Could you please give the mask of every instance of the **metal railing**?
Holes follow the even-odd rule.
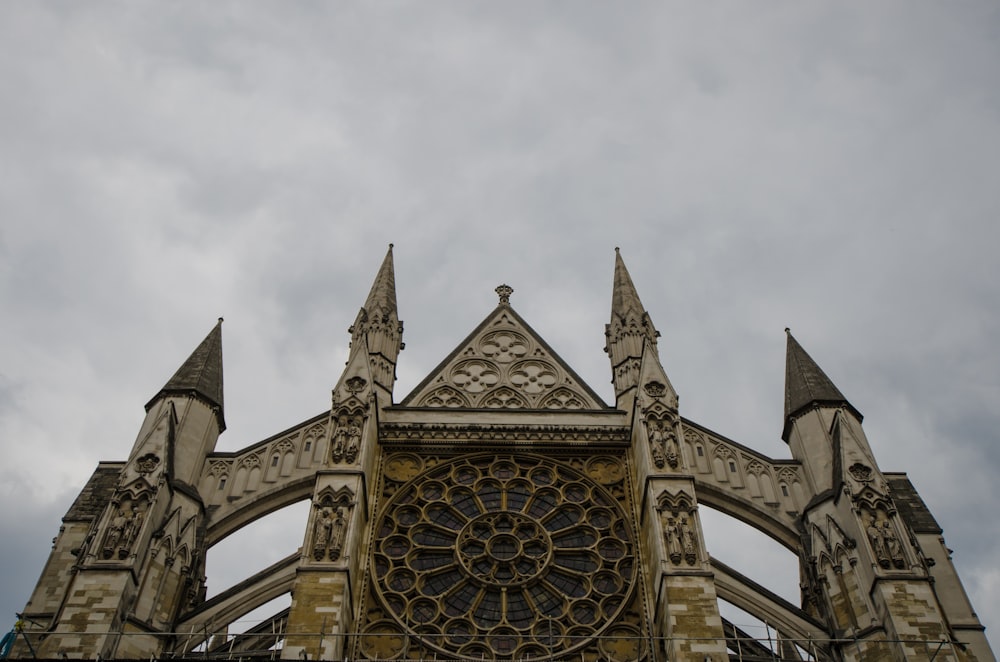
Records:
[[[513,640],[508,648],[496,635],[451,637],[449,647],[441,645],[446,636],[367,632],[334,632],[288,633],[278,626],[270,633],[256,628],[243,633],[211,632],[126,632],[114,631],[22,630],[10,654],[13,659],[39,659],[38,648],[52,637],[69,636],[76,640],[110,636],[118,640],[118,650],[133,650],[139,647],[120,645],[132,637],[162,640],[164,650],[143,655],[143,660],[256,660],[281,658],[288,638],[295,642],[293,659],[330,660],[341,662],[388,660],[395,662],[482,662],[486,659],[514,662],[548,661],[585,662],[588,644],[596,645],[607,659],[619,662],[646,660],[668,662],[681,650],[685,659],[720,661],[726,659],[738,662],[825,662],[843,657],[858,659],[903,655],[908,659],[939,660],[963,660],[965,644],[950,640],[912,639],[796,639],[781,636],[769,629],[765,639],[733,633],[721,638],[554,634],[551,638],[538,636],[530,643],[537,648],[565,650],[565,655],[553,651],[543,655],[517,655]],[[50,659],[102,659],[96,655],[88,657],[68,648],[45,654]],[[456,647],[456,642],[476,648],[478,655],[457,655],[435,651]],[[412,657],[406,655],[411,649],[419,655]],[[703,658],[694,652],[700,649],[705,651]],[[131,659],[126,656],[104,659]]]

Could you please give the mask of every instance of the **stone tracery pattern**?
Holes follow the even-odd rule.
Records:
[[[631,527],[616,498],[588,475],[538,456],[487,454],[444,462],[424,471],[394,493],[376,526],[377,543],[372,558],[374,587],[390,617],[369,624],[360,647],[371,657],[392,657],[385,648],[394,633],[411,632],[423,645],[449,655],[484,659],[545,658],[579,649],[615,622],[632,594],[637,572]],[[405,462],[392,465],[393,475],[410,475]]]
[[[495,322],[471,340],[461,353],[445,366],[433,379],[407,399],[417,406],[450,408],[581,410],[600,409],[605,407],[583,387],[565,366],[534,336],[511,316],[505,313],[499,315]]]

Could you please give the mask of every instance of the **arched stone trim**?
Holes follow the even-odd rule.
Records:
[[[248,613],[281,595],[290,592],[294,583],[300,554],[296,552],[224,592],[201,604],[195,609],[182,616],[175,628],[177,632],[196,634],[178,643],[177,651],[186,653],[200,645],[205,641],[204,635],[210,636],[222,631],[232,623]]]
[[[257,493],[248,498],[232,502],[212,513],[207,524],[206,545],[211,546],[250,523],[284,507],[309,498],[312,494],[315,482],[315,474],[309,474],[280,482],[268,490]]]
[[[735,490],[727,489],[714,482],[701,481],[697,475],[695,481],[699,502],[743,522],[764,533],[794,553],[798,553],[799,543],[799,535],[796,529],[795,518],[789,514],[759,505],[739,495]]]
[[[824,625],[799,608],[761,586],[714,558],[711,560],[717,594],[721,598],[761,620],[773,625],[780,631],[799,640],[821,642],[833,638]],[[833,659],[826,649],[817,644],[817,651],[821,652],[820,659],[826,660]]]

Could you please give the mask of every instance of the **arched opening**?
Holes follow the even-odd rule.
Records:
[[[713,557],[796,606],[800,606],[799,571],[799,558],[771,537],[751,526],[722,512],[701,504],[699,508],[703,526],[707,551]]]
[[[206,557],[207,597],[209,601],[239,589],[241,582],[249,581],[264,571],[297,554],[302,545],[304,524],[307,520],[310,502],[306,500],[292,504],[269,514],[238,530],[210,548]],[[213,634],[223,636],[222,641],[230,641],[225,637],[264,628],[263,635],[267,635],[267,627],[277,627],[278,621],[273,617],[289,607],[291,597],[285,593],[244,613],[240,613],[223,628]],[[251,604],[258,601],[253,598],[262,596],[248,596],[247,602]],[[256,643],[264,642],[265,636]]]
[[[712,557],[721,614],[724,620],[727,639],[734,654],[747,656],[756,654],[797,655],[804,659],[823,659],[828,634],[823,626],[801,609],[799,560],[795,554],[763,532],[727,514],[703,505],[699,508],[707,550]]]

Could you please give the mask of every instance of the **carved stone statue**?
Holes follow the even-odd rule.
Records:
[[[121,541],[127,525],[127,520],[122,510],[118,509],[116,514],[112,519],[107,532],[103,549],[103,558],[108,559],[113,557]]]
[[[144,515],[137,505],[133,505],[131,509],[131,515],[124,524],[118,554],[119,558],[123,559],[126,558],[130,550],[140,531],[144,519]]]
[[[688,524],[687,518],[681,518],[679,526],[679,532],[683,547],[685,561],[690,565],[694,565],[697,560],[697,547],[695,537],[693,531]]]
[[[672,563],[676,564],[680,563],[682,556],[682,545],[679,532],[674,518],[668,518],[664,532],[667,544],[668,555]]]
[[[343,458],[347,446],[348,426],[347,418],[342,416],[339,420],[336,428],[333,434],[331,444],[331,457],[334,462],[340,462]]]
[[[868,526],[866,531],[874,554],[880,566],[887,569],[891,563],[888,556],[884,537],[882,531],[879,527],[877,521],[873,519]]]
[[[344,459],[349,463],[353,463],[357,457],[360,449],[361,437],[361,429],[356,418],[347,429],[347,442],[344,454]]]
[[[316,561],[324,560],[330,542],[333,529],[333,523],[330,517],[330,513],[328,509],[324,508],[316,522],[313,545],[313,555]]]
[[[340,556],[344,540],[346,524],[343,508],[338,508],[334,519],[331,526],[329,548],[329,556],[330,560],[337,560]]]
[[[901,544],[890,522],[884,521],[882,524],[882,534],[885,544],[886,551],[893,564],[897,569],[901,569],[905,567],[905,561],[902,550]]]
[[[652,457],[654,463],[657,468],[663,468],[665,464],[666,458],[663,448],[663,422],[655,421],[650,421],[649,428],[649,443]]]
[[[679,462],[678,447],[675,434],[672,429],[666,431],[664,442],[664,450],[666,457],[667,464],[672,468],[677,468]]]
[[[666,458],[660,444],[651,442],[650,441],[650,448],[654,464],[658,468],[663,468],[665,464]]]

